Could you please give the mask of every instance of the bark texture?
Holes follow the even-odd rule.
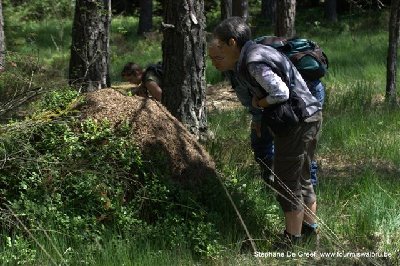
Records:
[[[248,0],[232,0],[232,15],[234,16],[238,16],[246,20],[247,21],[249,16],[248,5]]]
[[[261,7],[261,17],[262,15],[265,19],[267,21],[271,23],[271,25],[275,25],[276,21],[276,12],[277,0],[262,0]]]
[[[222,0],[220,1],[221,7],[221,20],[223,20],[232,16],[232,0]]]
[[[324,8],[325,12],[325,17],[328,21],[333,22],[337,22],[337,1],[335,0],[325,0]]]
[[[111,0],[77,0],[75,10],[72,33],[71,55],[69,69],[69,80],[70,84],[82,92],[88,92],[111,86],[109,74],[109,55],[110,51],[109,40],[109,33],[111,17]]]
[[[165,3],[163,28],[163,63],[164,73],[162,102],[173,115],[184,124],[186,125],[190,132],[198,136],[207,129],[207,124],[205,104],[205,90],[206,86],[205,79],[205,27],[204,2],[197,0],[167,0]]]
[[[400,22],[400,0],[392,0],[391,7],[391,11],[389,25],[389,42],[387,60],[387,73],[386,96],[386,100],[395,102],[396,98],[396,85],[397,63],[397,51],[399,42]]]
[[[146,32],[150,32],[152,29],[153,25],[152,21],[153,17],[153,5],[152,0],[140,0],[140,14],[139,19],[138,34],[141,35]]]
[[[277,2],[277,18],[275,30],[275,35],[281,37],[285,37],[290,38],[295,36],[296,34],[295,27],[296,5],[296,0],[280,0],[278,1]]]

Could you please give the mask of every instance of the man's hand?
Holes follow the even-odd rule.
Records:
[[[261,122],[251,122],[251,129],[256,131],[256,134],[258,138],[261,138]]]
[[[252,101],[252,106],[255,108],[259,109],[263,109],[269,106],[268,101],[267,103],[267,98],[262,98],[260,99],[255,96],[253,96]]]
[[[259,105],[259,98],[258,100],[257,96],[253,95],[252,102],[252,106],[255,108],[260,109],[264,109],[260,106]]]
[[[132,88],[131,93],[132,91],[132,95],[136,95],[142,97],[148,97],[148,93],[146,87],[142,84],[137,87]]]

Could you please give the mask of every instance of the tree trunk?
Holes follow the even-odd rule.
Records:
[[[271,25],[275,25],[276,21],[276,12],[277,0],[262,0],[261,7],[261,16],[265,18],[267,21],[271,23]]]
[[[221,7],[221,20],[227,19],[228,18],[232,16],[232,0],[222,0],[220,1]]]
[[[325,17],[328,21],[333,22],[337,22],[337,1],[335,0],[325,0],[324,9],[325,13]]]
[[[249,14],[248,11],[248,0],[232,0],[232,15],[235,16],[241,17],[247,21],[248,19]]]
[[[204,0],[166,0],[164,12],[163,53],[163,67],[164,73],[162,102],[173,115],[184,124],[185,124],[190,131],[198,137],[207,130],[207,124],[205,102],[205,90],[206,86],[205,77],[205,25],[204,4]]]
[[[146,32],[150,32],[151,31],[153,26],[152,21],[153,17],[152,15],[152,11],[153,7],[152,0],[140,0],[140,13],[138,30],[138,34],[141,35]]]
[[[2,72],[5,68],[5,41],[4,28],[4,24],[2,8],[2,0],[0,0],[0,72]]]
[[[69,69],[69,79],[70,85],[74,86],[81,92],[88,92],[111,86],[109,74],[109,54],[110,50],[109,43],[109,36],[111,17],[111,0],[76,0],[76,4],[72,32],[72,36],[71,55]]]
[[[397,58],[397,50],[399,42],[400,20],[400,0],[392,0],[391,7],[390,19],[389,24],[389,42],[387,60],[387,73],[386,96],[386,100],[390,102],[396,102],[396,88]]]
[[[277,2],[277,18],[275,30],[275,35],[281,37],[288,37],[286,38],[294,37],[296,33],[295,28],[296,3],[296,0],[280,0],[278,1]]]
[[[114,14],[118,14],[119,15],[121,14],[125,16],[134,15],[136,8],[139,4],[138,1],[140,0],[115,0],[111,1],[111,7],[113,11]]]

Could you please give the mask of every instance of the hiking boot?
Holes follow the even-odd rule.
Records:
[[[302,230],[301,230],[303,238],[305,243],[312,245],[315,244],[315,248],[318,249],[319,245],[319,237],[320,239],[319,233],[319,229],[317,223],[311,224],[304,222],[303,222],[302,226]]]
[[[278,251],[289,251],[293,249],[293,247],[300,244],[302,240],[302,236],[298,236],[292,235],[285,230],[282,235],[281,234],[278,238],[272,245],[273,250]]]

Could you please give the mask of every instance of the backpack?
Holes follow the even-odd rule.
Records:
[[[144,78],[146,77],[146,73],[151,72],[156,75],[156,76],[162,80],[163,75],[163,71],[162,64],[163,63],[159,62],[155,64],[151,64],[147,66],[144,74],[143,77]]]
[[[299,38],[287,39],[281,37],[269,36],[263,36],[253,40],[257,43],[271,46],[287,56],[289,58],[305,80],[306,81],[311,81],[318,80],[323,77],[326,73],[328,68],[328,59],[326,55],[319,46],[319,45],[312,41],[311,40]]]

